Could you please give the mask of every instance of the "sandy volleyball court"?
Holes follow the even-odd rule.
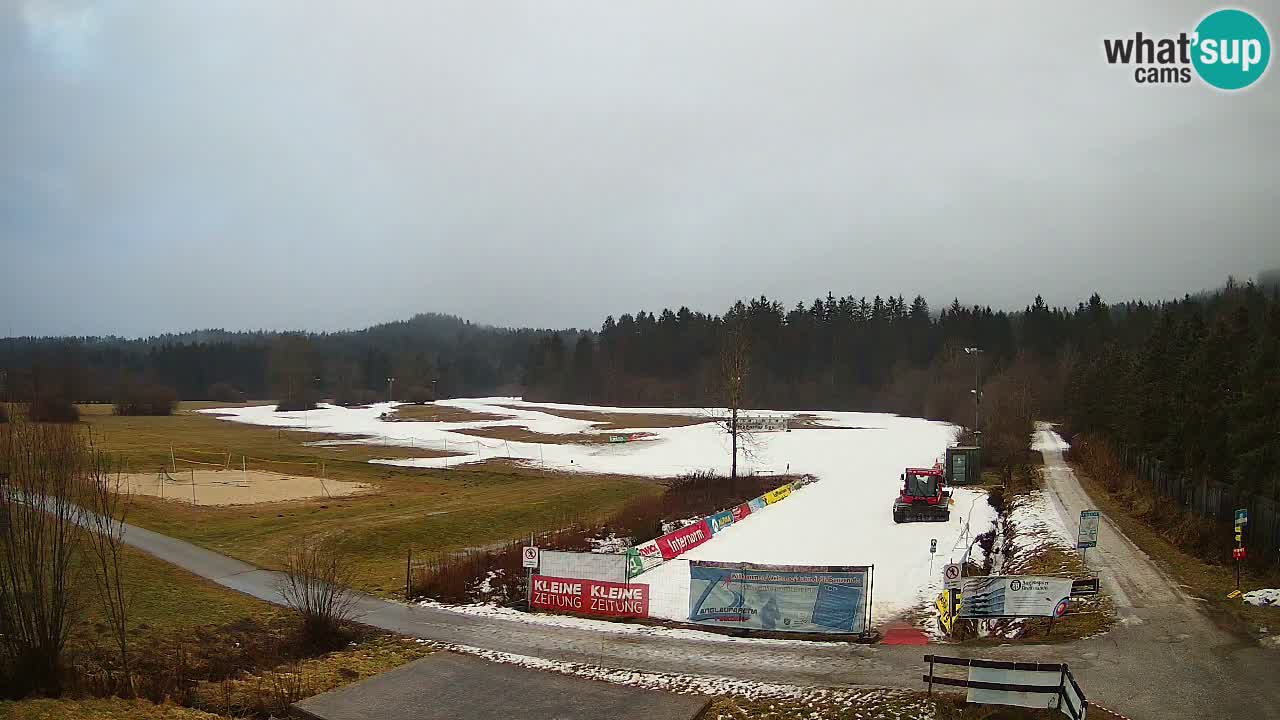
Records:
[[[123,476],[124,482],[131,493],[158,497],[179,502],[204,506],[225,506],[349,496],[374,489],[371,484],[284,474],[259,470],[198,470],[181,470],[177,473],[136,473]]]

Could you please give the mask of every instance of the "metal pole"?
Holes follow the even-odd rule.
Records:
[[[406,568],[405,598],[407,603],[411,601],[411,578],[412,556],[412,547],[410,546],[407,553]]]
[[[527,572],[526,603],[528,611],[532,612],[532,583],[533,567],[528,567]],[[529,542],[530,547],[534,546],[534,535],[531,531]]]
[[[933,680],[934,670],[934,656],[930,654],[929,659],[929,672],[928,693],[931,697],[932,691]]]

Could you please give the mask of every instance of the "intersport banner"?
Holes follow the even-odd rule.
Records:
[[[670,560],[705,542],[711,538],[712,533],[709,521],[705,518],[693,524],[667,534],[655,540],[664,560]]]
[[[811,633],[862,633],[865,629],[869,566],[798,566],[690,561],[690,620],[700,624],[771,631]]]
[[[718,533],[734,523],[735,519],[732,511],[723,511],[709,517],[708,521],[713,534]]]
[[[581,579],[562,578],[534,575],[532,581],[531,606],[540,609],[612,617],[649,617],[649,586],[645,584],[627,584]]]

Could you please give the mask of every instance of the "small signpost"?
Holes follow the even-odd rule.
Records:
[[[959,589],[962,577],[961,570],[961,565],[957,563],[949,563],[944,566],[943,576],[945,589]]]
[[[525,546],[522,552],[522,567],[527,568],[537,568],[539,563],[539,548],[535,546]]]
[[[539,566],[539,548],[533,544],[534,540],[532,533],[530,539],[530,545],[522,547],[522,566],[526,569],[527,577],[527,599],[530,604],[529,610],[532,610],[532,602],[533,598],[532,589],[532,578],[534,570]]]
[[[1248,513],[1247,509],[1236,509],[1234,516],[1234,529],[1236,546],[1233,550],[1233,559],[1235,564],[1236,574],[1236,590],[1240,590],[1240,575],[1241,571],[1240,567],[1241,561],[1246,558],[1246,552],[1243,540],[1243,534],[1244,528],[1248,521]]]
[[[1096,510],[1083,510],[1080,514],[1077,545],[1078,549],[1086,552],[1088,548],[1097,547],[1100,528],[1100,512]]]
[[[937,542],[937,538],[930,540],[930,574],[932,571],[932,566],[934,555],[936,554]]]
[[[1100,589],[1099,578],[1097,577],[1086,578],[1073,580],[1071,590],[1071,597],[1079,597],[1097,595]]]

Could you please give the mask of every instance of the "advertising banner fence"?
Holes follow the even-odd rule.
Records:
[[[873,571],[872,566],[804,566],[690,561],[689,617],[692,622],[708,625],[780,632],[859,634],[866,631],[869,625]]]
[[[791,494],[792,488],[792,484],[785,484],[765,494],[763,497],[766,503],[770,505],[774,504],[786,498]]]
[[[618,554],[543,550],[540,554],[538,569],[541,575],[560,578],[588,579],[609,582],[626,583],[628,579],[628,555]]]
[[[788,424],[787,417],[765,416],[738,416],[737,421],[737,430],[745,432],[786,432]]]
[[[649,586],[645,584],[632,584],[608,582],[585,579],[551,577],[539,574],[532,577],[531,607],[554,611],[623,618],[649,617]]]
[[[1015,617],[1053,617],[1065,614],[1072,588],[1072,580],[1068,578],[1025,576],[988,576],[982,577],[966,578],[963,583],[963,599],[958,614],[961,619]]]
[[[708,520],[704,519],[658,538],[655,541],[664,560],[672,560],[687,551],[702,544],[711,538],[712,532]]]
[[[629,548],[627,552],[628,564],[628,577],[633,578],[658,565],[663,562],[661,551],[653,539],[639,545]]]
[[[790,496],[794,490],[806,483],[803,479],[783,485],[763,495],[729,509],[714,514],[688,526],[628,549],[626,554],[627,578],[634,578],[667,560],[671,560],[707,541],[716,533],[766,507]]]
[[[723,511],[709,517],[708,521],[713,534],[717,533],[731,525],[735,520],[732,511]]]

